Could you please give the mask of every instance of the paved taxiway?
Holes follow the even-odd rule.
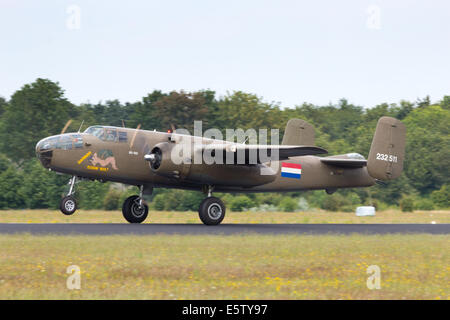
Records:
[[[373,234],[383,234],[398,233],[409,234],[413,233],[446,234],[450,234],[450,224],[222,224],[218,226],[207,226],[200,224],[68,224],[28,224],[4,223],[0,225],[0,234],[28,233],[35,234],[47,234],[68,235],[72,234],[91,235],[120,235],[135,234],[140,235],[163,234],[211,234],[228,235],[248,233],[261,234],[350,234],[354,233]]]

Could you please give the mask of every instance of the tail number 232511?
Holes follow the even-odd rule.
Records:
[[[377,153],[376,155],[376,159],[379,160],[390,162],[397,163],[398,160],[397,156],[380,153]]]

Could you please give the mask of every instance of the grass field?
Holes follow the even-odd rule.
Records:
[[[309,223],[427,223],[450,223],[450,210],[434,211],[415,211],[411,213],[405,213],[398,210],[389,210],[377,212],[375,217],[358,217],[352,212],[336,212],[318,211],[296,212],[292,213],[282,212],[227,212],[223,223],[300,223],[304,224]],[[0,211],[0,223],[117,223],[126,223],[120,211],[84,210],[79,210],[71,216],[65,216],[58,210],[8,210],[4,211]],[[201,223],[196,212],[175,212],[151,211],[145,223]]]
[[[143,236],[36,236],[24,235],[0,235],[0,299],[450,299],[450,238],[445,235],[369,235],[331,236],[291,235],[287,236],[257,235],[227,236],[173,236],[165,235]],[[66,270],[69,265],[78,265],[81,269],[81,290],[69,290],[66,286],[67,275]],[[381,270],[381,290],[369,290],[366,285],[368,275],[366,271],[369,265],[378,265]]]
[[[252,234],[228,236],[215,235],[83,236],[38,236],[26,234],[0,235],[0,299],[450,299],[450,238],[446,235],[273,235],[258,235]],[[450,211],[417,211],[410,213],[391,210],[377,213],[376,217],[358,217],[353,213],[316,211],[291,213],[279,212],[256,213],[252,212],[228,212],[223,223],[432,223],[450,223]],[[72,216],[65,216],[55,210],[0,210],[0,223],[126,223],[119,211],[78,211]],[[151,212],[146,223],[200,223],[196,212]],[[81,267],[81,290],[70,290],[66,288],[67,268],[70,264]],[[381,270],[381,290],[369,290],[366,285],[369,265],[378,265]]]

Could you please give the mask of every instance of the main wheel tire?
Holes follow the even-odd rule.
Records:
[[[63,214],[67,215],[71,215],[76,211],[77,207],[76,201],[74,197],[70,196],[67,196],[62,199],[61,200],[60,205],[60,209]]]
[[[144,204],[141,205],[143,206],[139,206],[139,196],[135,195],[136,196],[131,196],[126,199],[123,204],[122,211],[124,218],[130,223],[141,223],[147,218],[148,214],[148,206]]]
[[[200,205],[199,210],[199,216],[202,222],[206,225],[217,225],[221,223],[225,216],[225,206],[222,201],[218,198],[214,197],[208,197],[203,200]]]

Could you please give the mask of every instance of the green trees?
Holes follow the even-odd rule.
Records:
[[[6,101],[3,97],[0,97],[0,117],[2,116],[7,106],[7,102]]]
[[[159,120],[156,128],[164,131],[171,128],[171,125],[189,130],[193,135],[194,120],[205,119],[208,112],[207,100],[208,94],[207,92],[202,92],[186,93],[182,91],[180,92],[172,92],[168,95],[163,96],[160,98],[153,104],[154,108],[154,112],[153,116]]]
[[[17,174],[15,168],[11,165],[4,170],[0,172],[0,209],[12,209],[21,208],[24,204],[24,199],[20,195],[17,189],[21,182],[21,176]]]
[[[32,83],[27,84],[14,93],[9,101],[0,97],[0,208],[57,208],[60,197],[67,188],[68,177],[45,171],[34,156],[34,147],[39,140],[47,136],[59,133],[68,119],[74,119],[68,131],[74,131],[84,119],[84,127],[95,124],[122,126],[122,119],[127,127],[135,127],[140,123],[143,129],[168,130],[172,124],[179,128],[186,128],[192,131],[194,120],[203,120],[203,130],[214,127],[224,130],[225,128],[242,129],[278,128],[282,134],[288,119],[296,117],[309,121],[316,128],[316,144],[327,149],[331,155],[357,151],[367,157],[377,121],[382,116],[391,116],[401,119],[407,127],[407,144],[405,170],[400,178],[390,182],[385,186],[374,186],[370,190],[373,201],[384,206],[397,206],[404,197],[415,198],[414,204],[418,209],[449,208],[450,144],[449,124],[450,120],[450,96],[446,96],[437,104],[433,104],[428,96],[415,102],[383,103],[369,109],[354,105],[343,99],[334,105],[319,106],[306,103],[295,107],[282,109],[275,103],[268,103],[255,94],[236,91],[217,98],[215,91],[205,90],[194,92],[172,92],[166,93],[156,90],[143,97],[141,101],[132,103],[122,103],[117,100],[109,100],[104,103],[73,105],[64,96],[64,92],[58,83],[45,79],[38,79]],[[223,199],[232,210],[240,210],[263,205],[274,209],[290,211],[302,196],[310,207],[338,210],[349,210],[359,203],[367,205],[369,197],[366,190],[337,191],[332,197],[321,191],[314,191],[298,194],[224,195]],[[108,183],[83,181],[77,184],[77,196],[81,208],[89,209],[118,208],[126,196],[137,193],[135,189],[119,192]],[[173,190],[156,190],[153,201],[154,208],[164,210],[197,210],[203,196],[200,192]]]
[[[288,212],[292,212],[296,210],[297,208],[298,203],[298,199],[293,198],[289,197],[282,197],[284,198],[280,201],[279,208],[283,211]]]
[[[63,91],[58,84],[48,80],[39,78],[31,84],[27,84],[13,94],[2,115],[0,127],[0,150],[11,159],[18,162],[34,157],[34,148],[37,142],[44,137],[59,133],[69,118],[74,115],[74,107],[64,96]]]
[[[450,185],[448,184],[447,184],[442,186],[439,190],[436,190],[431,193],[431,198],[433,201],[436,207],[443,208],[449,208],[450,206]]]
[[[443,109],[448,110],[450,109],[450,96],[444,96],[443,100],[441,101],[440,105]]]
[[[418,108],[411,112],[403,121],[407,127],[407,144],[406,151],[405,172],[414,187],[423,194],[429,193],[433,190],[438,189],[444,184],[449,181],[450,173],[450,131],[449,127],[450,119],[450,110],[446,110],[436,105],[423,108]]]
[[[400,207],[403,212],[412,212],[415,208],[415,200],[413,197],[409,196],[404,196],[400,201]]]
[[[251,128],[258,130],[260,128],[280,128],[284,129],[285,123],[282,125],[278,125],[282,122],[282,113],[277,105],[263,102],[261,98],[256,95],[242,92],[243,91],[237,91],[233,93],[225,96],[217,102],[217,109],[215,113],[216,121],[216,125],[219,129],[232,128],[240,128],[245,130]]]
[[[15,208],[57,208],[67,180],[65,176],[58,175],[53,172],[49,172],[43,168],[36,159],[29,160],[20,167],[10,162],[6,161],[4,156],[0,154],[0,209]]]
[[[80,208],[85,209],[103,209],[105,204],[105,198],[110,188],[110,183],[104,183],[97,181],[80,181],[76,186],[76,192],[75,196],[79,202]],[[118,208],[118,204],[108,204],[108,210],[110,205],[115,206]]]
[[[53,172],[50,172],[42,167],[37,159],[32,159],[24,164],[23,168],[17,173],[22,176],[22,180],[17,186],[18,196],[24,201],[26,208],[51,208],[55,209],[59,207],[59,202],[65,190],[68,180],[67,176],[59,175]]]
[[[175,211],[197,211],[199,206],[201,202],[204,198],[204,195],[200,192],[177,190],[158,190],[154,196],[152,201],[152,205],[154,209],[158,210]]]
[[[142,101],[129,106],[130,111],[127,115],[127,119],[132,120],[127,122],[127,126],[132,127],[137,127],[138,124],[141,124],[142,128],[148,130],[159,129],[160,125],[159,120],[155,115],[155,104],[158,100],[166,95],[161,92],[156,90],[151,93],[144,97],[143,97]]]
[[[103,208],[106,210],[118,210],[121,206],[122,204],[118,202],[121,196],[121,192],[118,190],[114,188],[110,188],[108,192],[106,194],[103,199]]]
[[[22,177],[18,174],[16,169],[13,163],[2,154],[0,154],[0,209],[19,208],[24,204],[22,198],[18,195],[17,189],[21,182]]]
[[[92,110],[96,124],[101,124],[115,126],[122,126],[122,120],[127,119],[126,108],[117,100],[107,100],[104,105],[100,103],[90,107]]]
[[[234,211],[242,211],[246,209],[248,210],[249,209],[255,206],[254,200],[253,202],[248,196],[244,195],[237,195],[239,196],[235,196],[231,202],[230,207],[231,210]]]

